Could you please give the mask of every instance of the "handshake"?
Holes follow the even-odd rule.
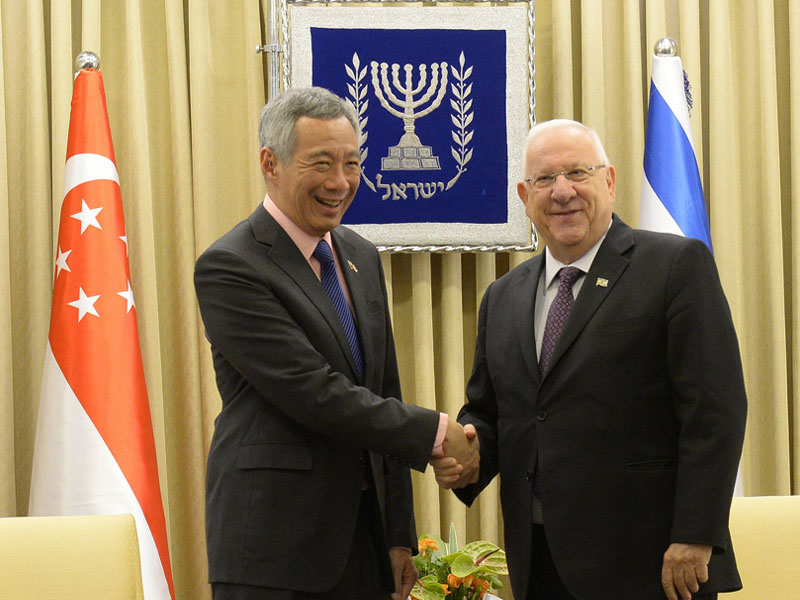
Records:
[[[464,427],[453,418],[449,418],[445,438],[443,442],[441,451],[433,453],[430,462],[434,469],[437,483],[443,488],[447,489],[464,487],[477,482],[479,474],[480,460],[479,442],[476,431],[473,425],[469,424]]]

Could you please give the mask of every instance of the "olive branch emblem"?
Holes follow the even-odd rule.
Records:
[[[368,147],[364,147],[368,136],[366,129],[368,118],[364,115],[368,107],[368,100],[366,96],[368,89],[368,83],[361,84],[367,72],[367,67],[360,68],[360,60],[357,53],[354,53],[352,59],[353,68],[345,64],[345,70],[352,83],[347,83],[348,92],[352,98],[347,98],[347,100],[355,109],[358,116],[361,133],[360,145],[359,147],[361,164],[360,168],[362,179],[373,192],[377,190],[366,174],[363,165],[368,155]]]
[[[465,81],[471,76],[473,67],[469,66],[464,70],[465,60],[463,50],[459,58],[459,71],[451,64],[452,76],[458,83],[451,83],[451,90],[455,100],[451,98],[450,103],[455,114],[451,114],[451,120],[456,129],[451,131],[453,140],[457,147],[451,145],[451,153],[458,166],[457,174],[446,184],[446,190],[450,189],[467,169],[466,165],[471,160],[473,151],[469,146],[475,130],[466,130],[473,121],[474,112],[470,112],[472,107],[472,101],[469,97],[472,90],[472,84]]]

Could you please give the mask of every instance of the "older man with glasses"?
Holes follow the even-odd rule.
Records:
[[[745,428],[746,398],[736,333],[711,253],[699,240],[631,229],[613,213],[616,174],[596,133],[577,121],[557,120],[535,125],[528,137],[523,158],[524,180],[518,184],[518,194],[547,249],[489,286],[481,305],[474,366],[458,421],[477,428],[481,457],[479,468],[464,468],[447,458],[434,461],[438,481],[469,505],[497,473],[502,476],[501,496],[510,574],[515,599],[674,600],[706,599],[741,587],[728,530],[728,518]]]

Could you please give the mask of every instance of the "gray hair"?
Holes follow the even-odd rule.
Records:
[[[595,130],[577,121],[566,119],[554,119],[535,124],[530,130],[525,141],[522,156],[522,171],[524,174],[528,148],[537,135],[545,131],[558,128],[566,128],[571,127],[576,128],[588,134],[594,144],[599,160],[605,165],[609,165],[609,159],[598,134]]]
[[[295,124],[300,117],[329,120],[345,117],[351,124],[359,142],[361,134],[358,117],[352,104],[321,87],[288,89],[268,102],[261,111],[259,122],[259,140],[261,148],[270,148],[281,161],[289,161],[295,149],[297,138]]]

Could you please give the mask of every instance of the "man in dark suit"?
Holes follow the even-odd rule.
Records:
[[[260,160],[267,187],[266,198],[251,216],[213,244],[196,262],[195,284],[223,403],[216,423],[208,460],[206,527],[210,578],[215,600],[317,600],[406,598],[417,576],[411,557],[416,541],[409,467],[423,471],[432,455],[454,454],[465,467],[478,460],[460,424],[440,413],[402,403],[383,272],[376,247],[339,224],[355,194],[360,178],[358,118],[351,106],[324,89],[287,90],[263,109],[260,122]]]
[[[481,304],[474,368],[459,421],[477,428],[481,456],[479,469],[462,468],[446,458],[433,461],[439,482],[470,504],[495,475],[501,474],[501,495],[510,575],[515,599],[646,600],[716,598],[716,593],[741,588],[728,529],[728,517],[744,435],[746,400],[737,339],[713,258],[701,241],[631,229],[611,212],[615,196],[615,173],[595,132],[576,122],[560,120],[535,125],[528,137],[524,158],[524,179],[517,191],[547,249],[491,284]]]

